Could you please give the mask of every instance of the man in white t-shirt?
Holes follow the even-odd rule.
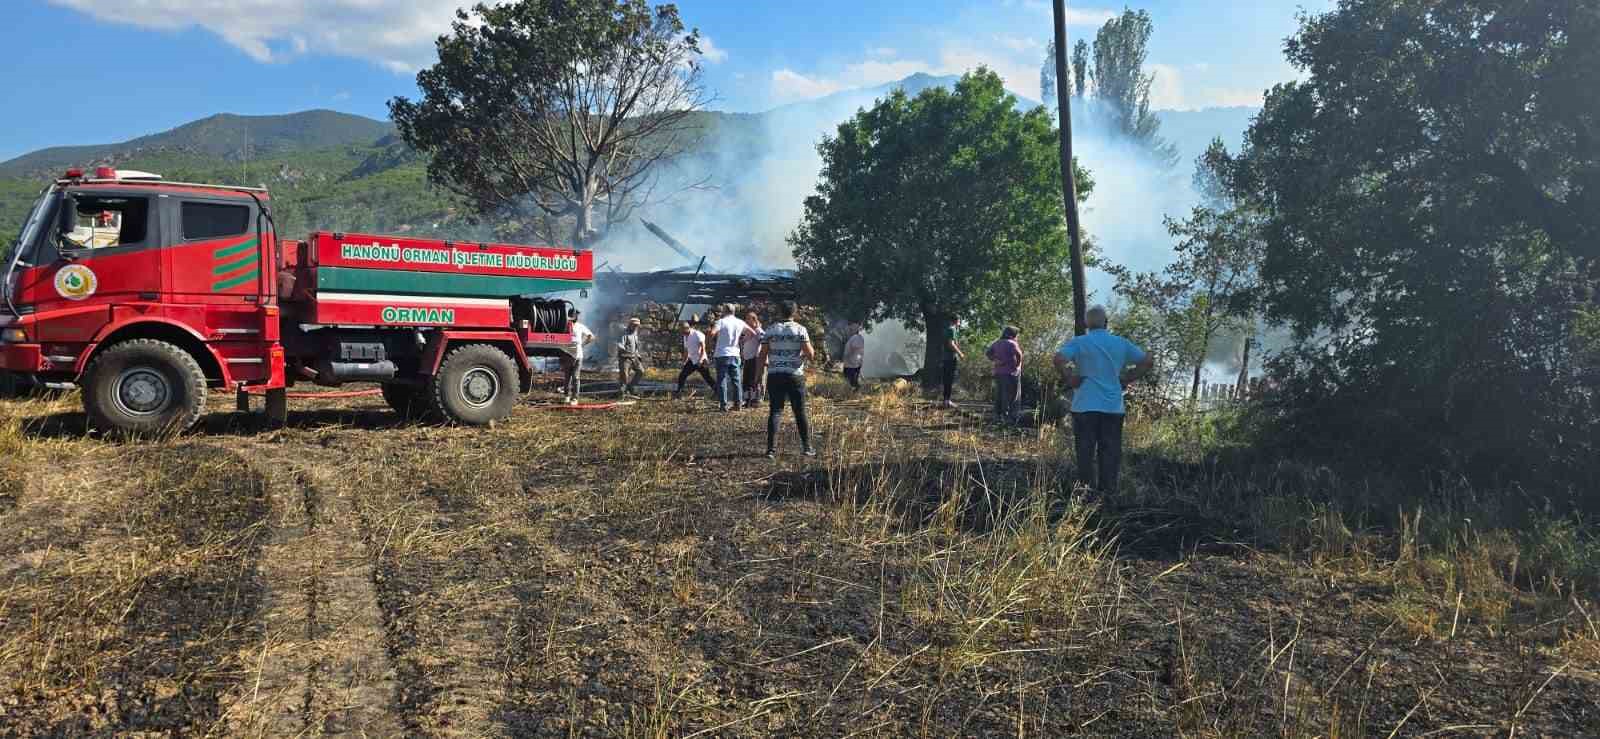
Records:
[[[783,301],[779,307],[780,322],[767,328],[762,342],[760,356],[768,363],[767,387],[770,406],[767,433],[767,457],[776,457],[775,436],[784,406],[792,406],[804,454],[808,456],[816,456],[809,442],[808,420],[805,405],[806,389],[804,377],[805,362],[815,355],[807,330],[793,319],[797,306],[791,301]]]
[[[565,377],[563,391],[566,402],[570,405],[577,405],[581,384],[581,366],[583,359],[584,347],[595,339],[595,334],[579,321],[580,311],[574,309],[569,312],[569,331],[572,337],[571,356],[561,358]]]
[[[721,306],[722,317],[714,324],[711,334],[715,341],[714,360],[716,366],[717,390],[719,405],[722,411],[729,411],[730,404],[735,411],[742,409],[743,403],[740,390],[741,340],[750,329],[736,314],[736,306],[730,303]]]
[[[698,372],[709,387],[714,387],[715,383],[707,368],[706,339],[702,332],[694,328],[686,321],[679,321],[679,327],[685,352],[685,362],[679,374],[674,398],[680,397],[690,375]]]
[[[845,343],[843,365],[845,378],[855,392],[861,389],[860,377],[864,361],[865,340],[862,333],[863,325],[856,323],[851,323],[848,327],[850,334]]]

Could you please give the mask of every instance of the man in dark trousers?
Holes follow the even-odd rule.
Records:
[[[761,343],[760,356],[767,366],[767,389],[770,407],[767,430],[767,457],[776,458],[775,436],[785,404],[792,406],[804,454],[808,456],[816,456],[809,440],[809,430],[805,404],[806,388],[804,375],[805,363],[814,357],[814,351],[807,330],[793,319],[796,309],[794,301],[782,301],[779,306],[780,322],[766,329]]]
[[[1117,491],[1125,410],[1123,398],[1123,385],[1148,373],[1154,364],[1152,358],[1137,345],[1108,331],[1106,308],[1096,305],[1086,312],[1088,332],[1065,342],[1052,360],[1067,387],[1075,389],[1071,407],[1079,482],[1103,495],[1113,494]]]
[[[959,368],[959,362],[965,358],[958,341],[959,327],[959,319],[951,315],[948,326],[948,336],[941,377],[943,406],[952,409],[957,408],[952,399],[953,391]]]
[[[715,388],[715,382],[707,367],[706,338],[702,332],[694,328],[686,321],[680,321],[679,325],[685,352],[685,362],[678,377],[677,388],[673,395],[674,399],[682,395],[687,379],[696,372],[705,380],[708,386]]]

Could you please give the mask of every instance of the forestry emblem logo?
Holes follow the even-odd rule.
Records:
[[[80,265],[69,265],[56,272],[54,279],[54,287],[58,294],[64,298],[71,300],[82,300],[88,298],[96,292],[98,281],[96,275],[87,267]]]

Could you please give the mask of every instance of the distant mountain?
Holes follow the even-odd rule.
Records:
[[[115,144],[55,147],[32,152],[0,164],[0,177],[22,177],[57,174],[66,167],[125,162],[138,156],[158,153],[178,153],[211,157],[229,161],[241,161],[247,158],[266,158],[285,153],[353,145],[370,145],[394,131],[392,123],[329,110],[311,110],[287,115],[248,116],[220,114],[186,124],[170,130]]]

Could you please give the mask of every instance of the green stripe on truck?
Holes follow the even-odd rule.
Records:
[[[468,297],[504,297],[539,294],[593,288],[593,281],[411,271],[317,267],[317,288],[322,291]]]
[[[257,239],[252,238],[239,244],[229,247],[222,248],[213,253],[214,259],[226,259],[235,255],[254,249],[258,243]]]
[[[218,292],[242,285],[259,279],[261,271],[257,268],[236,277],[214,283],[211,290]]]

